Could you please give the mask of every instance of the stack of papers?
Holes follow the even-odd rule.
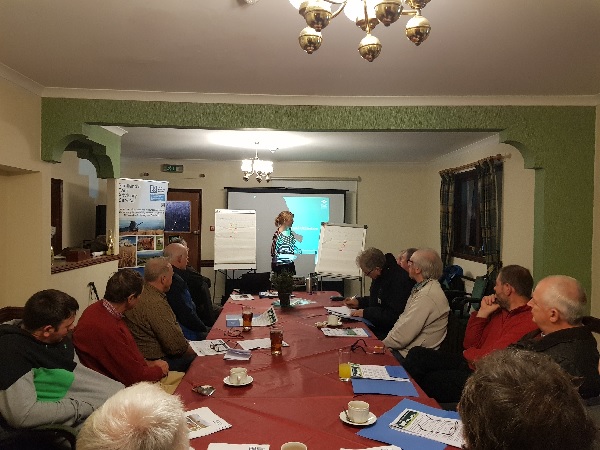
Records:
[[[436,441],[462,449],[464,443],[462,429],[462,422],[458,419],[440,417],[413,409],[407,408],[389,425],[392,429],[422,437]]]
[[[249,360],[251,357],[251,351],[242,349],[237,349],[229,348],[225,354],[224,357],[225,360]]]
[[[250,300],[254,300],[254,299],[253,295],[249,294],[231,294],[230,296],[231,300],[235,301]]]
[[[324,327],[320,330],[327,336],[342,337],[344,336],[363,337],[367,337],[370,335],[364,329],[360,328],[330,328]]]
[[[264,349],[270,349],[271,347],[270,338],[260,338],[262,339],[257,339],[238,341],[238,345],[245,350]],[[287,347],[289,346],[284,340],[281,346]]]
[[[190,439],[208,435],[224,429],[230,428],[231,425],[215,414],[207,407],[203,407],[186,412],[186,420]]]
[[[422,450],[445,450],[446,444],[430,438],[434,435],[440,435],[441,433],[432,432],[427,438],[416,434],[392,429],[390,425],[396,422],[406,410],[412,410],[432,416],[438,419],[459,419],[458,413],[453,411],[446,411],[427,406],[409,399],[404,399],[390,410],[379,417],[376,423],[363,429],[357,433],[360,436],[408,449],[415,448]],[[431,431],[437,429],[429,427],[436,422],[428,424],[422,422],[421,424],[425,426],[427,430]],[[457,442],[449,444],[460,448],[462,444]],[[452,431],[452,429],[441,428],[437,428],[438,431]],[[401,385],[406,383],[389,383]],[[400,428],[405,425],[399,423]],[[439,422],[438,425],[440,425],[445,422]],[[456,433],[451,434],[456,437]]]
[[[263,291],[259,292],[259,297],[262,298],[277,298],[278,296],[278,292],[276,291]]]
[[[291,307],[304,305],[309,304],[316,303],[316,301],[313,301],[305,299],[300,298],[296,298],[296,299],[290,301],[290,305]],[[273,306],[280,306],[280,302],[281,301],[277,300],[272,303]]]
[[[346,306],[342,306],[338,307],[325,307],[325,308],[329,314],[334,314],[340,316],[338,317],[347,318],[352,318],[351,313],[353,310]]]
[[[382,394],[406,397],[417,397],[418,393],[415,387],[408,377],[406,370],[402,366],[364,366],[358,365],[351,365],[352,373],[352,383],[354,394]],[[374,378],[365,378],[366,375]],[[364,367],[368,368],[363,371]]]

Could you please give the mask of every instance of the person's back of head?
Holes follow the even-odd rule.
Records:
[[[433,279],[437,280],[441,277],[443,270],[443,263],[437,251],[430,248],[423,248],[414,252],[410,259],[415,266],[419,268],[424,279]]]
[[[370,272],[376,268],[380,268],[381,269],[385,266],[386,260],[384,253],[380,250],[373,247],[371,247],[364,250],[357,255],[356,260],[356,265],[366,272]]]
[[[533,286],[533,278],[529,270],[519,265],[508,265],[501,268],[498,276],[502,283],[506,283],[510,285],[519,296],[529,299],[531,297]]]
[[[585,308],[587,301],[587,297],[585,291],[581,285],[576,279],[569,276],[561,275],[555,275],[544,278],[540,281],[535,290],[543,293],[542,300],[546,308],[554,308],[559,311],[562,319],[571,326],[576,326],[580,324],[585,312]]]
[[[53,289],[49,289],[40,291],[31,296],[26,303],[23,310],[23,327],[30,332],[34,331],[49,325],[57,329],[62,322],[74,316],[79,309],[79,305],[76,299],[69,295],[61,291]]]
[[[169,273],[170,264],[166,258],[162,257],[156,257],[148,260],[144,268],[144,280],[151,283],[156,281],[162,276]]]
[[[126,268],[118,271],[110,277],[107,283],[104,298],[111,303],[124,303],[132,294],[136,297],[140,295],[143,289],[143,278],[140,273],[132,269]]]
[[[467,450],[559,450],[570,449],[591,450],[597,431],[583,404],[576,388],[568,374],[561,369],[559,365],[543,354],[514,349],[506,349],[493,352],[476,363],[476,369],[466,382],[458,408],[463,424],[463,430]]]
[[[172,266],[182,269],[185,269],[188,259],[188,248],[180,243],[170,243],[164,250],[163,255]]]
[[[188,450],[189,446],[188,431],[183,406],[179,397],[167,394],[156,384],[142,382],[121,390],[107,401],[87,419],[77,437],[77,450]]]

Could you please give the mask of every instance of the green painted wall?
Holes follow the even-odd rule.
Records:
[[[42,160],[59,162],[68,143],[75,148],[84,148],[80,155],[89,159],[95,164],[101,178],[118,177],[120,172],[120,140],[93,125],[156,126],[161,127],[234,129],[239,128],[267,128],[291,130],[402,130],[423,131],[450,130],[465,131],[486,130],[499,131],[502,141],[515,146],[523,155],[526,167],[536,169],[534,253],[534,277],[539,279],[546,275],[559,273],[574,276],[591,292],[591,261],[594,179],[595,107],[507,106],[411,107],[354,107],[209,104],[45,98],[42,102]]]

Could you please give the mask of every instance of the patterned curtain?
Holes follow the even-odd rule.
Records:
[[[444,172],[440,174],[442,180],[440,190],[440,228],[441,250],[441,257],[444,267],[450,265],[451,254],[454,239],[453,230],[454,191],[455,183],[455,173]]]
[[[489,273],[498,271],[501,266],[500,254],[501,244],[502,199],[501,186],[498,180],[497,171],[502,168],[502,162],[498,163],[495,159],[489,159],[478,162],[476,166],[478,183],[478,190],[480,206],[480,221],[485,262]]]

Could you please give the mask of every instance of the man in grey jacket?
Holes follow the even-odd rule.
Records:
[[[416,283],[409,298],[405,309],[396,322],[391,330],[383,341],[386,346],[396,351],[395,355],[401,362],[412,347],[419,346],[437,349],[446,335],[449,310],[448,301],[437,280],[441,276],[443,265],[440,257],[434,249],[420,249],[415,252],[408,261],[409,275]]]
[[[78,361],[72,344],[67,335],[72,329],[79,305],[74,298],[63,292],[51,289],[37,292],[25,304],[22,321],[16,320],[0,325],[0,377],[0,414],[4,423],[13,428],[28,428],[51,424],[59,424],[77,427],[112,395],[123,388],[122,384],[83,366]]]

